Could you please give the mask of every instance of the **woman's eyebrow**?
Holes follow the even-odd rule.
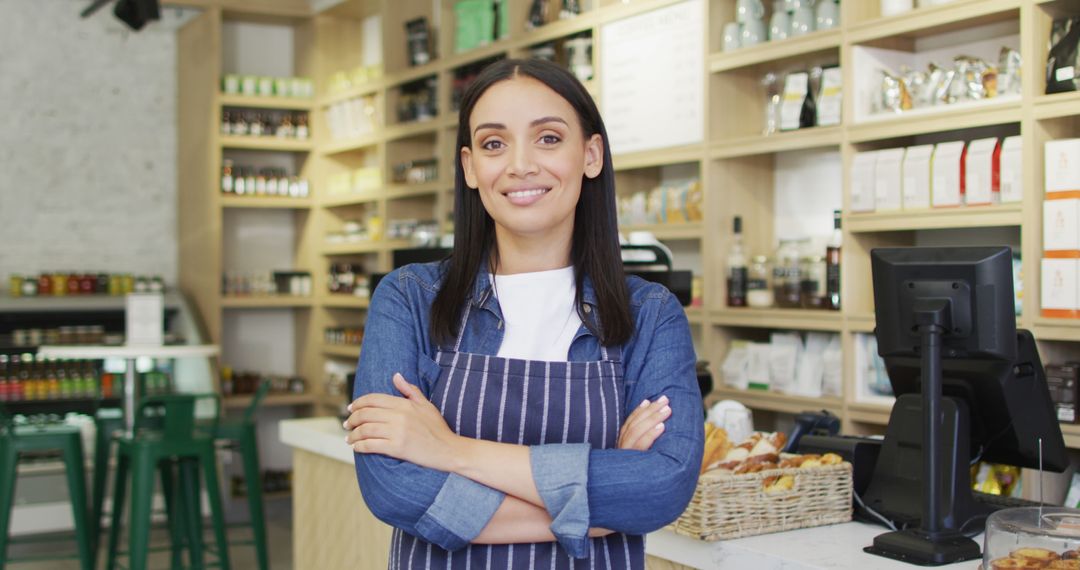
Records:
[[[530,126],[534,127],[549,122],[557,122],[569,126],[566,120],[556,116],[546,116],[534,120],[530,122]],[[504,130],[506,129],[506,125],[502,123],[489,122],[480,124],[474,129],[473,134],[474,136],[479,131],[483,129]]]

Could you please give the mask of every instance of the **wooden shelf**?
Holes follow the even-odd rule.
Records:
[[[854,143],[973,128],[1014,123],[1018,123],[1022,117],[1020,97],[1016,96],[1004,96],[995,99],[938,106],[910,111],[898,114],[882,114],[873,116],[848,128],[849,141]]]
[[[714,325],[753,328],[825,331],[838,332],[843,329],[843,317],[841,312],[816,309],[768,309],[746,308],[726,308],[710,312],[711,321]]]
[[[913,38],[926,37],[960,29],[965,29],[996,22],[1019,18],[1019,11],[1023,0],[954,0],[948,3],[936,6],[914,9],[905,13],[855,24],[848,28],[847,40],[854,44],[866,44],[885,39],[898,37]]]
[[[324,246],[322,253],[325,255],[341,255],[364,254],[408,248],[412,243],[408,240],[394,240],[390,241],[359,242],[357,243],[333,244]]]
[[[359,86],[356,86],[344,91],[326,96],[318,100],[318,106],[322,107],[326,107],[355,98],[374,95],[386,88],[387,84],[383,79],[376,79]]]
[[[710,159],[724,159],[809,149],[815,148],[838,147],[843,140],[844,134],[841,126],[829,126],[803,129],[787,132],[782,132],[771,135],[757,135],[733,138],[713,144],[709,152]]]
[[[444,180],[436,180],[427,182],[414,184],[394,184],[386,187],[384,197],[389,200],[396,199],[405,199],[433,195],[444,189],[453,187],[453,182]]]
[[[1043,317],[1039,316],[1032,319],[1032,333],[1036,340],[1072,341],[1080,341],[1080,319],[1059,319]]]
[[[368,307],[370,302],[370,298],[346,294],[330,294],[320,299],[318,303],[325,307],[338,308],[347,308],[364,309]]]
[[[345,403],[344,395],[327,395],[323,394],[319,399],[317,403],[323,406],[343,410]]]
[[[844,226],[854,233],[921,230],[928,229],[999,227],[1020,226],[1023,218],[1021,202],[1008,204],[930,209],[900,210],[884,212],[846,214],[843,222]]]
[[[269,137],[233,136],[220,136],[221,148],[245,150],[259,150],[289,152],[309,152],[313,146],[311,140],[300,140],[285,138]]]
[[[587,11],[572,18],[554,21],[531,31],[525,32],[512,42],[524,49],[540,43],[548,42],[555,39],[577,34],[588,30],[598,24],[598,15],[596,11]]]
[[[444,62],[439,59],[435,59],[421,66],[407,68],[385,75],[384,80],[384,84],[387,89],[392,89],[415,81],[423,78],[436,75],[442,71],[445,67]]]
[[[813,32],[806,35],[777,41],[769,41],[753,46],[738,49],[728,52],[714,53],[708,57],[708,68],[711,73],[722,72],[765,63],[771,63],[803,57],[836,49],[837,60],[839,61],[839,48],[842,42],[842,34],[840,28]]]
[[[221,306],[227,309],[263,309],[286,308],[306,308],[311,306],[313,300],[309,297],[304,297],[283,295],[273,296],[254,296],[228,296],[222,297]]]
[[[1080,115],[1080,92],[1070,92],[1068,93],[1061,93],[1036,97],[1034,103],[1034,115],[1036,119],[1044,120],[1062,117],[1068,117]]]
[[[383,197],[380,190],[376,189],[360,193],[340,194],[331,196],[326,198],[321,201],[320,205],[325,208],[334,208],[354,206],[378,201]]]
[[[242,196],[230,195],[223,195],[221,198],[221,205],[226,208],[255,208],[278,209],[310,209],[312,201],[307,198],[295,198],[291,197],[247,195]]]
[[[694,307],[684,307],[684,311],[688,320],[691,325],[699,325],[703,324],[707,321],[705,309],[700,306]]]
[[[865,403],[850,403],[847,408],[847,416],[850,421],[866,424],[877,425],[883,426],[888,424],[889,418],[891,411],[891,406]]]
[[[283,407],[290,406],[309,405],[315,403],[317,396],[309,393],[297,394],[275,394],[271,393],[266,395],[260,404],[261,407]],[[224,407],[228,409],[247,407],[253,399],[253,395],[235,395],[231,396],[227,396],[222,399]]]
[[[476,47],[467,51],[453,54],[444,59],[443,65],[452,72],[456,69],[501,55],[506,57],[510,49],[518,43],[507,38],[494,41],[487,45]]]
[[[309,99],[303,99],[283,97],[250,96],[226,94],[219,94],[219,101],[222,107],[235,107],[269,109],[292,110],[310,111],[314,107],[314,102]]]
[[[751,409],[793,414],[797,414],[809,410],[827,410],[838,416],[842,413],[843,404],[839,398],[831,397],[824,397],[817,398],[785,394],[777,392],[756,390],[742,390],[719,384],[710,394],[710,398],[732,399],[740,402]]]
[[[628,153],[613,156],[612,162],[616,171],[622,171],[656,167],[684,163],[700,161],[703,155],[703,145],[688,145],[684,146],[667,148],[634,153]]]
[[[383,139],[387,141],[392,141],[407,138],[426,135],[435,135],[446,123],[445,118],[441,117],[437,117],[427,120],[396,124],[385,127]]]
[[[353,359],[358,359],[361,349],[360,345],[342,345],[324,344],[322,348],[322,353],[331,356]]]
[[[1060,426],[1065,442],[1066,447],[1073,449],[1080,449],[1080,425],[1076,424],[1071,424],[1061,423]]]
[[[342,141],[335,141],[320,148],[321,153],[328,156],[373,148],[377,146],[380,140],[379,135],[373,135]]]
[[[657,224],[637,225],[619,225],[620,233],[628,234],[632,232],[650,232],[658,239],[662,241],[691,240],[699,240],[703,239],[702,223],[698,222],[692,222],[688,223]]]
[[[845,315],[846,328],[851,332],[873,334],[876,326],[876,318],[873,312],[867,313],[853,313]]]

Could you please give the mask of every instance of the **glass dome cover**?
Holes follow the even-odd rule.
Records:
[[[1080,510],[1058,507],[1025,507],[1006,509],[991,514],[987,521],[983,551],[982,570],[1031,569],[1068,570],[1080,570]]]

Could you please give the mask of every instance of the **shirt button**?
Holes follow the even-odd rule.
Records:
[[[584,312],[588,314],[589,313],[591,313],[591,306],[589,305],[585,305],[584,308]]]

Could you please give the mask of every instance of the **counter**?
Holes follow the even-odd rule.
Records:
[[[349,568],[383,570],[387,567],[391,528],[373,517],[364,504],[356,482],[352,451],[344,442],[345,433],[338,418],[323,417],[281,421],[279,430],[281,441],[294,449],[293,499],[294,503],[294,568]],[[709,569],[778,569],[789,570],[852,569],[911,570],[918,567],[863,553],[862,548],[885,529],[868,524],[854,522],[711,543],[694,540],[662,529],[647,536],[648,567],[652,570],[691,568]],[[979,563],[972,561],[939,568],[973,570]]]

